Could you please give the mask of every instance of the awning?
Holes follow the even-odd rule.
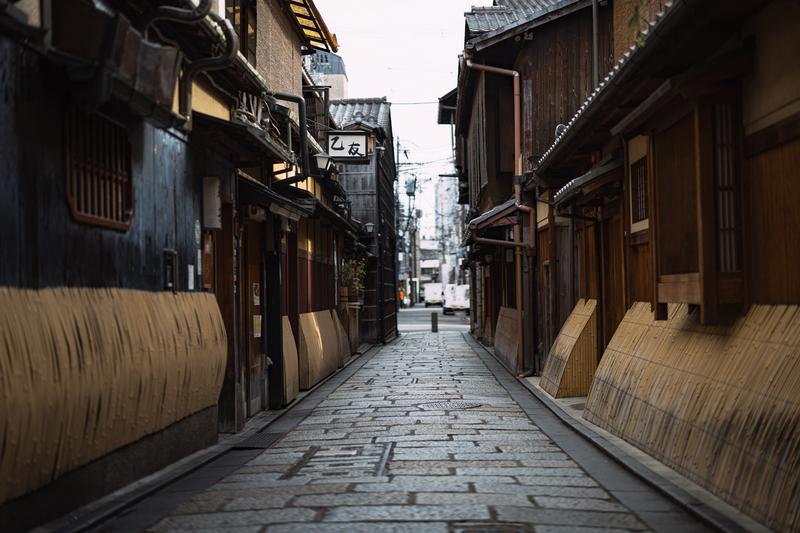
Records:
[[[357,240],[358,229],[354,223],[346,219],[340,214],[322,202],[310,192],[302,188],[290,186],[285,188],[285,193],[292,197],[292,201],[305,210],[308,217],[319,217],[349,233],[352,238]]]
[[[311,216],[311,212],[294,201],[277,193],[263,184],[253,179],[242,174],[239,174],[239,204],[249,204],[260,205],[269,209],[274,213],[296,221],[303,217]]]
[[[615,170],[620,169],[623,165],[623,160],[618,158],[607,160],[588,172],[570,181],[556,192],[553,198],[553,202],[557,207],[566,203],[578,196],[586,186],[591,184],[600,178]]]
[[[467,231],[460,246],[464,247],[471,243],[477,232],[488,227],[498,227],[516,224],[518,221],[516,201],[513,198],[501,204],[496,206],[468,222],[467,227]]]
[[[515,199],[511,199],[495,207],[473,219],[468,224],[470,229],[478,230],[490,226],[500,226],[511,225],[517,222],[516,217],[517,209]],[[510,219],[513,215],[514,219]]]
[[[193,118],[195,127],[194,134],[209,138],[215,143],[235,153],[241,153],[243,149],[251,154],[266,155],[275,161],[294,162],[295,158],[282,146],[262,130],[254,126],[235,121],[227,121],[206,114],[195,112]]]

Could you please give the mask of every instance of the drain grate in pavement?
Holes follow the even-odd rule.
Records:
[[[266,449],[270,447],[284,436],[284,433],[273,433],[261,432],[255,434],[248,438],[238,443],[233,446],[234,449]]]
[[[445,401],[443,402],[436,402],[419,404],[418,407],[426,411],[441,410],[460,410],[480,407],[482,404],[478,402],[466,401]]]

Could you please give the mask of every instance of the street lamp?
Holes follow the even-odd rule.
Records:
[[[369,222],[364,224],[364,228],[368,236],[372,236],[374,231],[375,225],[374,223]]]
[[[332,157],[328,153],[324,152],[316,153],[314,157],[318,168],[324,173],[329,171],[332,164]]]

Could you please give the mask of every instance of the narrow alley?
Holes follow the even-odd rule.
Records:
[[[272,531],[417,531],[619,531],[623,530],[700,531],[704,528],[562,424],[479,346],[461,332],[405,333],[397,341],[365,355],[300,402],[261,435],[265,442],[275,441],[267,450],[234,450],[135,507],[104,530],[201,530]]]
[[[800,533],[800,85],[800,0],[0,0],[0,532],[68,533],[148,531],[502,533],[653,531],[657,532]]]

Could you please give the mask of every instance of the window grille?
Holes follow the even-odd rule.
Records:
[[[635,162],[631,167],[631,193],[632,223],[637,223],[648,219],[648,201],[647,190],[648,186],[647,169],[647,158],[645,157]]]
[[[740,243],[741,231],[739,213],[739,205],[736,139],[735,112],[734,104],[725,102],[714,105],[714,174],[716,190],[716,202],[718,241],[718,268],[720,272],[728,273],[741,271]]]
[[[134,212],[134,189],[131,168],[131,145],[125,128],[100,115],[72,107],[66,114],[64,125],[65,153],[65,167],[67,198],[72,217],[77,221],[125,231],[129,228]]]

